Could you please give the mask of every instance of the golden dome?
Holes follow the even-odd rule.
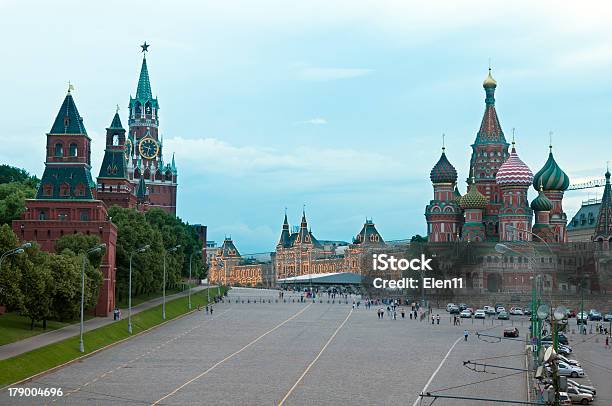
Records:
[[[489,71],[488,74],[483,83],[483,87],[487,88],[488,87],[496,87],[497,85],[497,83],[491,74],[491,70],[489,67]]]

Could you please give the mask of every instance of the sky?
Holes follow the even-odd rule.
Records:
[[[1,77],[0,118],[0,162],[22,167],[40,177],[44,169],[45,139],[66,93],[68,80],[75,86],[74,97],[92,141],[92,175],[97,176],[104,151],[104,133],[119,103],[122,121],[126,125],[129,96],[135,93],[142,57],[139,45],[145,41],[151,45],[147,58],[153,93],[158,97],[166,163],[174,151],[179,173],[178,214],[184,221],[208,225],[208,240],[221,241],[231,235],[241,253],[272,251],[279,238],[285,207],[292,225],[298,224],[304,206],[312,232],[318,239],[351,241],[367,217],[373,219],[384,239],[395,240],[426,233],[424,210],[433,193],[428,174],[440,155],[442,133],[446,134],[446,155],[459,172],[460,190],[464,194],[471,150],[484,110],[483,82],[490,62],[497,83],[496,108],[507,139],[515,127],[517,152],[535,173],[546,161],[551,130],[555,158],[574,183],[603,178],[610,151],[612,102],[612,6],[607,2],[512,1],[329,1],[154,1],[42,2],[0,0]],[[564,205],[570,219],[584,200],[602,194],[602,188],[567,192]]]

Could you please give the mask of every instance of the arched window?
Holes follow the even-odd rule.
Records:
[[[112,145],[115,146],[119,145],[119,138],[117,134],[114,134],[112,140]]]
[[[71,143],[69,147],[69,152],[71,157],[77,157],[78,153],[78,148],[76,143]]]
[[[54,155],[57,157],[62,157],[63,155],[63,144],[61,143],[57,143],[55,144]]]

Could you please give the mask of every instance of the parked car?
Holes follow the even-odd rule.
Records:
[[[581,365],[577,360],[571,359],[568,358],[560,354],[557,355],[558,359],[559,359],[564,362],[574,366],[581,367]]]
[[[485,310],[483,309],[477,309],[474,314],[474,318],[477,319],[485,319],[486,317]]]
[[[471,312],[467,309],[460,312],[460,317],[463,318],[471,318],[472,316]]]
[[[508,328],[504,329],[503,336],[506,337],[519,337],[519,332],[518,328],[514,327],[512,328]]]
[[[572,349],[570,346],[562,345],[564,344],[559,344],[558,349],[558,353],[562,355],[567,356],[572,353]],[[541,343],[544,348],[548,348],[554,344],[550,341],[542,341]]]
[[[460,312],[459,307],[456,305],[452,305],[449,310],[449,313],[452,314],[459,314]]]
[[[559,397],[561,406],[562,405],[572,405],[571,400],[567,392],[559,392]]]
[[[460,310],[461,311],[466,310],[468,306],[466,306],[468,305],[464,303],[460,303],[458,306]]]
[[[604,315],[603,318],[604,321],[608,322],[612,321],[612,311],[610,311]]]
[[[526,315],[531,315],[531,309],[526,307],[523,310],[523,314]]]
[[[574,378],[584,376],[584,372],[582,368],[570,365],[563,362],[559,362],[557,366],[559,376],[570,376]]]
[[[491,306],[485,306],[484,308],[485,314],[490,315],[495,315],[496,313],[495,308]]]
[[[497,318],[500,320],[509,320],[509,315],[505,310],[501,310],[498,315]]]
[[[592,386],[586,385],[579,383],[578,382],[568,378],[567,380],[568,384],[571,384],[581,389],[590,391],[591,392],[596,396],[596,388]]]
[[[592,396],[594,400],[595,397],[595,394],[592,392],[586,389],[581,388],[568,382],[567,385],[568,388],[574,388],[579,392],[588,394]]]
[[[502,306],[496,306],[495,309],[496,313],[499,313],[503,311],[506,311],[504,307]]]
[[[567,345],[569,344],[569,341],[567,337],[562,333],[558,333],[558,341],[560,344]],[[542,337],[542,341],[553,341],[553,336],[549,335]]]
[[[473,315],[475,311],[475,309],[471,307],[469,307],[465,310],[469,310]]]
[[[601,321],[602,319],[602,314],[598,311],[596,309],[592,309],[589,311],[588,318],[591,321]]]
[[[593,400],[593,395],[587,393],[581,392],[576,388],[574,387],[568,386],[567,389],[567,393],[573,403],[577,403],[581,404],[586,405],[592,402]]]
[[[513,315],[523,315],[524,313],[522,309],[518,307],[512,307],[510,310],[510,314]]]
[[[450,312],[450,308],[453,306],[457,306],[453,303],[448,303],[446,306],[446,311],[449,312]]]
[[[577,325],[583,324],[587,324],[588,316],[586,312],[578,312],[576,316]]]

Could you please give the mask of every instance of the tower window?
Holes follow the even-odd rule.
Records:
[[[57,157],[62,157],[63,155],[63,147],[62,143],[56,143],[54,149],[54,155]]]
[[[119,138],[117,134],[114,134],[112,140],[112,145],[115,146],[119,145]]]
[[[77,143],[71,143],[69,147],[69,152],[71,157],[77,157],[78,153]]]

